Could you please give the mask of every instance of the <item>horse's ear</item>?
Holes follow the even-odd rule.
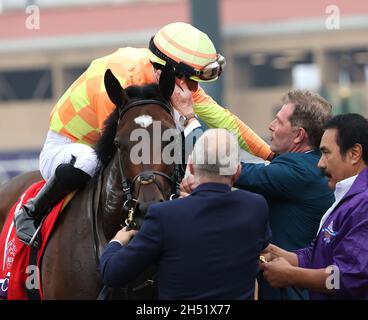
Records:
[[[167,62],[166,63],[160,76],[159,83],[159,87],[162,94],[165,99],[169,101],[171,97],[175,87],[175,73],[173,68],[171,64]]]
[[[121,86],[118,80],[114,75],[110,69],[107,69],[105,73],[104,78],[104,82],[107,93],[111,101],[119,108],[127,103],[129,99],[126,94],[124,89]]]

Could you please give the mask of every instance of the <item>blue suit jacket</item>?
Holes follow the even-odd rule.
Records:
[[[268,207],[264,198],[256,194],[240,190],[231,192],[230,187],[224,184],[206,183],[199,186],[188,197],[153,205],[148,211],[141,229],[126,247],[116,242],[109,243],[101,258],[100,269],[104,283],[111,287],[123,286],[154,263],[158,264],[159,299],[249,299],[253,297],[255,279],[260,251],[268,245],[269,232],[268,223]]]

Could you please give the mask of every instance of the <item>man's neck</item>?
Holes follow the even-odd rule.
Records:
[[[337,182],[338,184],[342,182],[344,183],[344,182],[353,177],[357,176],[367,167],[364,162],[360,162],[360,163],[353,167],[351,171],[346,177],[338,182]]]
[[[358,175],[365,169],[367,168],[367,165],[363,162],[365,161],[361,161],[355,166],[354,167],[352,171],[351,176]]]
[[[211,183],[220,183],[228,185],[231,187],[232,187],[231,182],[230,184],[229,179],[219,177],[218,179],[213,179],[201,176],[202,177],[197,177],[196,181],[197,179],[198,184]]]
[[[313,150],[313,147],[309,145],[305,144],[301,145],[297,145],[288,152],[303,153],[309,152]]]

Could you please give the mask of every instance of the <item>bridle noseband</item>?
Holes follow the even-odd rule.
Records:
[[[120,174],[122,179],[122,188],[124,196],[126,200],[123,205],[123,212],[128,214],[128,218],[122,222],[130,229],[139,229],[141,224],[134,220],[138,205],[138,200],[133,197],[134,187],[137,182],[139,183],[138,188],[138,194],[141,185],[146,185],[154,183],[165,200],[164,192],[156,179],[156,176],[160,176],[168,180],[171,185],[171,191],[170,200],[171,200],[179,196],[180,192],[180,169],[178,164],[175,164],[175,168],[174,173],[171,177],[164,173],[159,171],[145,171],[141,172],[134,177],[131,182],[125,176],[121,156],[121,151],[119,147],[117,147],[118,153]],[[169,104],[155,99],[147,99],[143,100],[138,100],[130,102],[128,105],[120,108],[118,125],[127,111],[135,107],[143,105],[152,104],[158,105],[164,109],[172,118],[172,113]]]

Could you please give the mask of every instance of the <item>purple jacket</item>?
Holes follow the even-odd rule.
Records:
[[[358,176],[350,189],[330,215],[326,220],[316,238],[309,247],[295,251],[298,256],[300,267],[315,269],[325,268],[333,264],[339,268],[340,280],[340,289],[336,290],[336,294],[326,294],[318,292],[310,292],[310,299],[368,299],[368,168],[365,168]],[[336,284],[336,280],[331,282]]]

